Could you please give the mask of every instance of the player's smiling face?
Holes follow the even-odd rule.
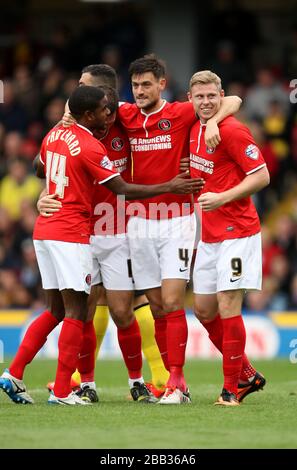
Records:
[[[193,85],[189,94],[189,98],[193,105],[195,111],[203,123],[205,122],[216,114],[219,109],[221,105],[221,101],[224,95],[224,90],[220,91],[214,83],[207,84],[195,84]]]
[[[166,81],[165,78],[156,78],[152,72],[147,72],[137,75],[132,75],[132,88],[133,94],[136,104],[139,109],[143,109],[146,113],[152,112],[160,106],[161,102],[161,93],[164,89],[166,85]]]

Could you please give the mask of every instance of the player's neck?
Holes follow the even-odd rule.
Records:
[[[80,119],[82,120],[78,120],[77,123],[78,124],[83,127],[90,131],[92,134],[94,130],[94,128],[90,128],[87,122],[86,123],[84,119]]]
[[[141,112],[144,114],[148,115],[159,111],[164,106],[165,102],[165,100],[160,97],[160,99],[154,104],[150,107],[145,109],[141,109]]]
[[[107,128],[106,130],[102,132],[102,135],[98,138],[101,140],[105,139],[109,133],[109,129],[111,128]]]

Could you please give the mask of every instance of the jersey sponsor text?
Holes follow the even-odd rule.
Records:
[[[131,138],[130,141],[131,149],[133,152],[142,151],[160,150],[165,149],[172,149],[171,135],[166,134],[168,135],[158,135],[152,138]]]

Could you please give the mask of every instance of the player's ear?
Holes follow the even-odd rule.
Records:
[[[165,78],[161,78],[159,81],[160,90],[163,91],[165,89],[166,85],[166,80]]]
[[[191,92],[187,92],[187,96],[189,101],[192,102],[192,97]]]
[[[94,118],[94,112],[90,110],[86,110],[88,111],[85,111],[85,117],[90,121],[92,121]]]
[[[223,98],[225,95],[225,93],[223,89],[222,89],[220,93],[221,98]]]

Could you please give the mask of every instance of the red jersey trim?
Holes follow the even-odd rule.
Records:
[[[164,99],[163,98],[163,102],[159,109],[150,113],[146,113],[146,112],[142,110],[144,109],[140,109],[141,114],[146,115],[144,116],[150,117],[152,115],[156,114],[162,110],[166,104],[168,102]]]
[[[140,113],[145,116],[145,118],[142,126],[145,132],[147,138],[148,136],[148,132],[146,128],[146,125],[149,118],[150,117],[153,115],[158,114],[165,106],[167,102],[166,100],[163,100],[163,103],[159,109],[150,113],[145,113],[141,108]]]

